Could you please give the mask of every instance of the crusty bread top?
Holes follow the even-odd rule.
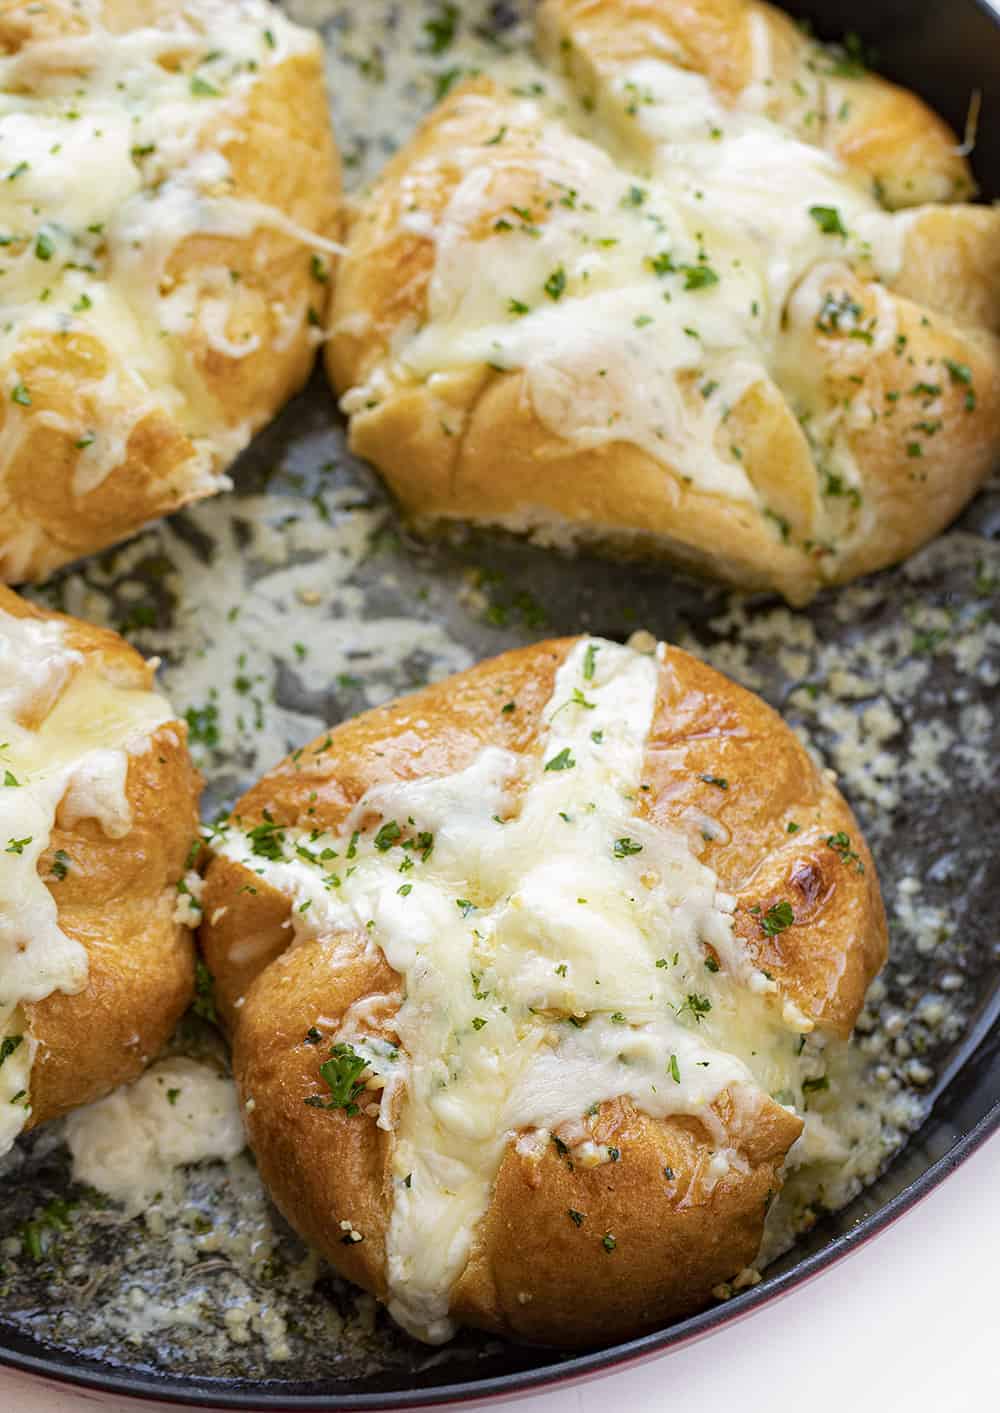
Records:
[[[0,1037],[0,1148],[7,1149],[20,1128],[87,1101],[134,1074],[162,1041],[191,991],[191,950],[174,921],[177,884],[195,828],[199,781],[187,755],[185,729],[153,687],[151,667],[112,632],[34,608],[0,585]]]
[[[885,960],[886,934],[877,879],[857,823],[833,782],[813,765],[800,743],[766,702],[679,649],[667,646],[645,764],[642,808],[662,824],[690,828],[702,861],[718,875],[720,887],[738,899],[740,913],[775,901],[770,894],[785,881],[800,904],[822,898],[825,924],[798,947],[796,929],[769,943],[750,941],[789,996],[815,1021],[845,1035],[851,1031],[868,983]],[[393,783],[460,772],[488,745],[528,754],[536,745],[558,667],[574,639],[509,652],[457,676],[342,723],[275,767],[241,799],[233,814],[251,827],[269,816],[282,827],[339,832],[366,792]],[[264,882],[257,892],[233,899],[217,927],[202,929],[211,941],[220,1010],[231,1021],[234,1003],[287,942],[288,900],[276,898]],[[841,859],[824,841],[845,832],[863,867],[834,867]],[[255,951],[238,946],[250,917],[261,946]],[[703,839],[697,821],[701,814],[722,825]],[[221,860],[210,868],[209,884],[227,872]],[[501,710],[508,701],[516,701],[516,712]],[[723,790],[710,777],[727,780]]]
[[[285,1016],[319,1005],[308,1026],[341,1045],[323,1071],[337,1104],[360,1104],[348,1070],[380,1077],[379,1124],[394,1135],[389,1153],[354,1134],[337,1160],[340,1187],[367,1245],[352,1265],[408,1328],[431,1340],[448,1334],[451,1290],[467,1262],[511,1133],[573,1129],[577,1162],[609,1160],[583,1116],[620,1097],[653,1121],[695,1118],[702,1162],[783,1117],[772,1099],[807,1110],[818,1054],[848,1033],[885,948],[884,917],[869,855],[844,802],[769,707],[686,655],[663,647],[655,659],[601,640],[570,640],[523,649],[336,729],[277,768],[246,796],[217,840],[205,887],[202,939],[222,1010],[234,1032],[239,1075],[264,1146],[280,1146],[260,1158],[284,1211],[326,1250],[331,1244],[317,1185],[303,1175],[311,1119],[301,1113],[281,1142],[273,1103],[321,1076],[307,1038],[291,1036]],[[482,1321],[495,1323],[481,1272],[460,1298]],[[431,1188],[454,1170],[455,1199],[437,1210]],[[345,1130],[323,1128],[314,1141],[339,1144]],[[775,1151],[770,1157],[754,1182],[774,1180]],[[782,1154],[800,1129],[782,1122]],[[314,1087],[304,1102],[332,1107]],[[815,1029],[821,1051],[805,1047]]]
[[[860,52],[827,48],[778,7],[758,0],[686,0],[682,3],[663,3],[659,0],[543,0],[538,12],[539,48],[551,63],[565,64],[590,93],[620,79],[623,67],[653,57],[705,77],[728,105],[752,105],[807,143],[823,148],[876,187],[881,201],[892,211],[921,204],[966,200],[975,194],[975,184],[955,134],[919,97],[868,70]]]
[[[15,0],[0,7],[0,150],[6,167],[0,187],[0,228],[6,309],[0,344],[0,580],[36,579],[68,560],[117,540],[157,515],[220,488],[227,464],[308,374],[325,309],[339,195],[339,172],[328,120],[318,37],[292,23],[267,0],[207,0],[195,6],[162,0],[106,0],[82,7],[68,0]]]
[[[661,5],[642,0],[570,0],[541,6],[538,30],[547,67],[474,79],[451,94],[393,160],[355,217],[334,300],[328,365],[351,419],[352,444],[385,472],[407,510],[420,518],[473,518],[568,540],[634,537],[748,587],[777,586],[792,600],[899,558],[946,523],[994,465],[1000,433],[1000,212],[967,204],[973,182],[954,136],[918,99],[819,47],[772,7],[734,0]]]

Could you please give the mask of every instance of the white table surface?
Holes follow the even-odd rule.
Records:
[[[634,1369],[560,1391],[487,1405],[492,1411],[515,1407],[518,1413],[709,1413],[730,1409],[737,1413],[992,1413],[1000,1407],[1000,1322],[996,1279],[1000,1249],[1000,1135],[996,1136],[913,1211],[856,1254],[790,1296],[697,1344]],[[26,1376],[0,1370],[0,1413],[161,1413],[161,1406],[71,1391]]]

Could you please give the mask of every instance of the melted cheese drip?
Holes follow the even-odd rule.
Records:
[[[21,1007],[58,991],[72,994],[82,989],[87,979],[87,952],[59,926],[57,899],[37,869],[47,849],[57,814],[66,826],[85,818],[96,819],[109,838],[123,838],[132,825],[125,789],[129,755],[147,749],[150,733],[172,716],[167,702],[157,694],[119,685],[65,643],[62,623],[15,617],[0,610],[0,1045],[8,1052],[0,1064],[0,1156],[9,1149],[30,1113],[30,1071],[36,1048]]]
[[[74,1181],[87,1184],[123,1203],[130,1216],[144,1210],[167,1185],[177,1167],[213,1160],[229,1161],[242,1151],[245,1141],[238,1101],[232,1081],[207,1064],[183,1057],[172,1057],[156,1063],[134,1084],[123,1086],[105,1098],[70,1114],[66,1121],[66,1139],[72,1155]]]
[[[198,324],[209,347],[229,357],[247,356],[254,341],[234,344],[225,333],[237,285],[227,269],[212,283],[211,272],[197,271],[206,291],[201,303],[193,286],[167,289],[166,265],[180,242],[192,235],[243,237],[265,224],[289,231],[307,246],[329,249],[329,242],[298,227],[276,208],[220,194],[231,173],[218,146],[236,133],[241,110],[260,74],[318,42],[265,0],[205,0],[151,25],[117,35],[102,27],[100,4],[85,5],[89,31],[31,45],[0,61],[0,277],[4,307],[0,359],[6,367],[7,455],[19,438],[27,412],[11,396],[20,379],[12,358],[28,336],[94,335],[109,353],[107,370],[91,376],[89,389],[99,406],[111,410],[100,428],[64,425],[82,444],[75,480],[76,494],[91,492],[121,462],[131,426],[152,410],[162,409],[196,440],[195,460],[185,469],[188,485],[206,491],[220,487],[219,466],[231,459],[250,437],[248,427],[227,427],[177,337]]]
[[[378,787],[361,800],[342,837],[281,831],[278,857],[260,858],[253,835],[231,828],[218,848],[291,896],[296,938],[345,933],[369,939],[404,980],[404,998],[395,1022],[399,1049],[367,1034],[364,1007],[354,1009],[337,1034],[367,1060],[382,1087],[379,1124],[393,1131],[394,1201],[387,1248],[390,1312],[409,1332],[434,1343],[450,1336],[449,1292],[465,1266],[507,1142],[570,1125],[580,1161],[604,1161],[610,1156],[590,1139],[585,1116],[599,1102],[627,1095],[647,1115],[695,1114],[716,1139],[716,1174],[740,1161],[710,1105],[728,1087],[738,1100],[759,1086],[802,1108],[802,1079],[815,1071],[816,1051],[804,1055],[795,1012],[774,1003],[775,985],[751,966],[732,933],[733,900],[720,892],[717,877],[692,854],[686,835],[636,817],[644,753],[655,705],[658,671],[654,658],[600,639],[576,645],[558,673],[537,756],[526,759],[491,746],[453,776]],[[433,835],[431,854],[385,837],[394,822],[405,836]],[[383,821],[383,833],[349,840],[374,815]],[[723,962],[716,973],[705,967],[708,944]]]
[[[752,93],[733,109],[723,106],[704,77],[660,60],[643,60],[626,67],[602,95],[595,115],[584,112],[562,82],[522,61],[506,98],[466,98],[496,116],[498,136],[487,157],[481,145],[450,148],[444,161],[462,173],[439,222],[433,224],[416,199],[404,205],[403,225],[434,239],[436,254],[424,327],[401,330],[393,351],[400,372],[426,379],[438,370],[481,363],[524,371],[526,391],[538,419],[555,434],[585,449],[622,441],[634,444],[704,491],[755,504],[760,499],[724,429],[728,412],[751,387],[784,376],[782,321],[787,302],[804,275],[818,264],[863,266],[888,280],[898,271],[909,215],[885,213],[868,187],[837,159],[754,110]],[[538,175],[534,196],[483,223],[489,190],[526,166]],[[860,478],[844,444],[829,463],[854,485]],[[538,134],[528,156],[506,155],[523,127]],[[349,411],[380,395],[375,381],[369,389],[347,393]],[[823,232],[831,210],[847,235]],[[815,318],[828,285],[813,292]],[[811,376],[795,361],[798,381]]]

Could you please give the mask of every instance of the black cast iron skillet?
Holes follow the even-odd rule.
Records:
[[[940,1071],[930,1116],[881,1178],[845,1209],[824,1219],[789,1253],[772,1267],[761,1284],[727,1302],[655,1333],[621,1345],[564,1358],[545,1350],[511,1347],[467,1361],[446,1362],[414,1375],[385,1373],[365,1379],[297,1382],[294,1378],[260,1382],[142,1371],[54,1349],[0,1321],[0,1361],[13,1367],[107,1393],[151,1398],[170,1403],[247,1410],[369,1410],[454,1404],[511,1395],[623,1367],[698,1339],[793,1289],[871,1239],[941,1182],[1000,1126],[1000,976],[994,971],[980,978],[978,1010],[964,1038]],[[985,199],[1000,198],[1000,10],[977,0],[810,0],[784,8],[811,21],[822,38],[838,38],[853,30],[877,53],[879,70],[918,91],[962,133],[972,89],[982,90],[983,103],[973,164]],[[995,538],[1000,532],[1000,514],[976,517],[979,532]],[[1000,865],[994,864],[992,897],[1000,884]]]

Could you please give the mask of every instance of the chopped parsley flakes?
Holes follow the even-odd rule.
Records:
[[[440,7],[437,13],[423,23],[423,29],[428,41],[427,48],[430,54],[439,55],[445,52],[454,41],[459,14],[458,6],[453,3],[446,3]]]
[[[217,1022],[217,1014],[214,1001],[214,978],[205,963],[199,958],[196,962],[195,987],[195,997],[191,1007],[195,1014],[205,1020],[213,1024]]]
[[[58,881],[63,881],[67,875],[72,861],[69,855],[66,851],[60,849],[55,851],[51,871],[52,877]]]
[[[679,266],[685,275],[684,290],[694,290],[707,288],[719,283],[719,277],[707,264]]]
[[[543,287],[547,296],[557,302],[564,293],[567,281],[565,269],[561,265],[550,274]]]
[[[712,1007],[711,1002],[708,997],[702,996],[696,993],[689,993],[678,1011],[679,1016],[686,1012],[691,1014],[699,1025],[705,1015],[711,1011]]]
[[[837,208],[831,206],[813,205],[809,208],[809,214],[824,235],[834,235],[845,238],[848,234]]]
[[[403,831],[397,821],[391,820],[382,825],[376,834],[374,840],[375,847],[382,852],[387,852],[398,842]]]
[[[762,931],[769,937],[774,937],[794,924],[795,920],[794,913],[790,903],[785,900],[781,900],[768,909],[761,922]]]
[[[832,835],[826,837],[825,843],[838,854],[845,865],[855,863],[857,873],[864,873],[864,866],[859,855],[851,846],[850,836],[842,830]]]
[[[309,1095],[305,1101],[307,1106],[331,1110],[344,1109],[349,1118],[358,1113],[357,1098],[366,1085],[359,1079],[368,1066],[368,1062],[347,1043],[339,1042],[333,1046],[329,1058],[319,1066],[320,1074],[329,1091],[329,1097],[318,1095]]]

